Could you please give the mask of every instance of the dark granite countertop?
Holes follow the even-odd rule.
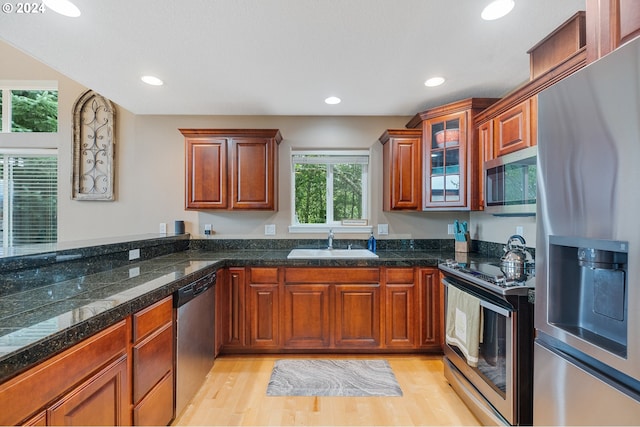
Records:
[[[0,382],[12,377],[30,367],[94,334],[110,325],[171,294],[181,287],[211,272],[223,267],[262,266],[289,266],[310,267],[335,266],[356,267],[360,266],[435,267],[440,260],[454,257],[453,251],[378,251],[378,258],[366,259],[334,259],[294,260],[286,259],[289,251],[280,249],[218,250],[188,249],[143,260],[121,262],[101,271],[81,270],[75,274],[47,277],[48,282],[32,289],[22,289],[18,292],[0,295]],[[30,274],[37,275],[38,271],[29,270]]]

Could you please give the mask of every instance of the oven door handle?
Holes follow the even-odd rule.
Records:
[[[511,311],[502,307],[498,306],[480,298],[479,297],[480,306],[484,307],[505,317],[511,317]],[[442,281],[443,285],[448,286],[446,287],[452,286],[464,292],[464,291],[454,285],[445,278],[443,278]]]

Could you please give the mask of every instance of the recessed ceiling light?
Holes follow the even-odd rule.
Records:
[[[341,101],[341,99],[337,97],[333,96],[331,96],[325,99],[325,103],[331,105],[339,104]]]
[[[425,81],[425,86],[430,87],[435,87],[441,85],[445,82],[445,79],[442,77],[432,77]]]
[[[67,0],[43,0],[44,5],[55,12],[68,17],[80,17],[81,13],[77,6],[74,5],[71,1]]]
[[[160,79],[154,76],[149,75],[141,76],[141,80],[146,83],[150,85],[156,86],[160,86],[163,85],[163,81]]]
[[[506,15],[513,9],[515,4],[513,0],[494,0],[488,5],[484,8],[481,14],[482,19],[487,20],[493,20],[498,19]]]

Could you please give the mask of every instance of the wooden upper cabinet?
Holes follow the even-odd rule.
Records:
[[[628,41],[640,35],[640,2],[636,0],[586,0],[587,63],[590,63],[609,53]]]
[[[278,146],[282,139],[280,131],[273,129],[179,129],[185,138],[186,180],[186,209],[268,210],[277,210],[277,196]]]
[[[493,156],[490,158],[495,158],[516,151],[533,146],[537,144],[536,135],[537,122],[536,118],[537,114],[537,94],[504,112],[494,119],[493,128],[494,139]]]
[[[493,98],[470,98],[428,110],[418,114],[407,124],[408,128],[422,127],[422,210],[478,210],[480,205],[478,173],[479,155],[478,136],[473,126],[474,117],[498,100]]]
[[[227,152],[228,138],[190,137],[186,137],[186,209],[226,209],[229,205],[227,190]]]
[[[383,145],[383,211],[402,210],[408,210],[417,211],[421,210],[421,159],[422,129],[389,129],[378,139]]]

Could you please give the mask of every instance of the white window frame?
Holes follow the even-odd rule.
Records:
[[[371,161],[371,150],[343,150],[337,149],[315,150],[296,149],[292,147],[290,155],[291,185],[291,214],[289,230],[290,233],[323,233],[331,230],[337,233],[364,233],[369,234],[373,228],[370,224],[370,198],[371,189],[369,177]],[[341,221],[333,221],[333,196],[332,192],[333,172],[331,167],[327,169],[327,214],[328,222],[324,224],[302,224],[296,223],[295,194],[295,155],[347,156],[366,156],[368,160],[366,169],[363,173],[362,182],[363,191],[362,198],[363,217],[369,221],[368,225],[343,225]]]
[[[11,132],[12,102],[11,91],[16,90],[53,90],[58,91],[58,82],[54,81],[42,80],[44,81],[36,80],[32,81],[28,80],[15,80],[11,81],[7,80],[0,80],[0,90],[2,97],[2,124],[0,133],[5,134],[14,134],[17,132]],[[43,134],[56,133],[58,132],[29,132],[29,134],[36,134],[41,133]]]
[[[0,80],[0,92],[2,95],[2,130],[0,133],[0,151],[1,155],[14,155],[14,156],[39,154],[58,157],[58,185],[60,185],[60,160],[58,146],[59,146],[60,118],[60,108],[58,108],[58,132],[11,132],[11,119],[12,103],[11,90],[54,90],[59,92],[58,81],[52,80]],[[3,246],[2,250],[6,253],[7,247],[9,240],[3,238]],[[7,206],[3,206],[4,212],[7,212]],[[58,201],[60,200],[58,191]],[[2,228],[6,231],[6,226]]]

